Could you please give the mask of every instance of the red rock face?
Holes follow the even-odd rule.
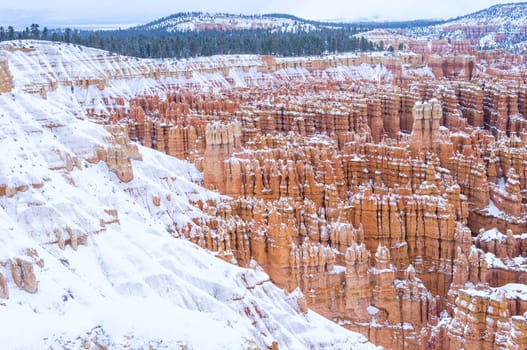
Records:
[[[281,59],[263,56],[260,65],[239,67],[226,65],[216,68],[196,66],[181,74],[188,77],[202,73],[221,75],[226,80],[206,92],[190,85],[165,86],[166,97],[139,95],[105,121],[118,125],[109,128],[115,149],[99,151],[95,161],[104,160],[122,181],[131,181],[130,160],[140,156],[129,140],[194,163],[204,173],[204,186],[231,197],[219,203],[199,203],[209,217],[179,229],[181,235],[228,261],[244,266],[260,265],[277,285],[291,291],[299,287],[304,292],[306,305],[347,328],[362,332],[373,342],[390,349],[521,349],[527,345],[524,297],[504,292],[506,284],[527,282],[525,265],[527,250],[525,203],[527,180],[526,160],[527,92],[521,71],[514,69],[521,57],[490,52],[475,53],[466,42],[446,43],[436,42],[428,52],[418,55]],[[252,72],[235,81],[233,71]],[[161,198],[152,197],[155,206]]]
[[[7,60],[5,60],[0,55],[0,93],[12,91],[11,90],[13,86],[13,79],[10,73]]]

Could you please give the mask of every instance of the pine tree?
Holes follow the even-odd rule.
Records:
[[[29,32],[31,33],[31,38],[34,39],[39,39],[40,37],[40,32],[39,25],[34,23],[32,24],[31,24]]]
[[[69,43],[71,42],[71,32],[72,32],[71,28],[66,28],[64,32],[63,39],[64,42]]]
[[[8,26],[7,37],[8,40],[14,40],[15,38],[15,32],[13,27],[12,26]]]
[[[71,39],[73,43],[79,44],[80,43],[80,39],[79,32],[76,28],[73,32],[72,37],[72,39]]]

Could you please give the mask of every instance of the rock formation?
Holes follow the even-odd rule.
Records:
[[[148,189],[132,189],[151,211],[162,217],[168,232],[207,249],[222,259],[243,266],[260,266],[277,285],[290,291],[300,288],[304,294],[304,304],[343,326],[366,334],[372,341],[389,349],[490,349],[523,348],[526,340],[525,296],[513,286],[527,282],[527,216],[525,208],[527,189],[527,86],[516,68],[524,60],[517,55],[474,51],[466,41],[405,42],[416,54],[384,55],[338,55],[329,57],[295,58],[262,57],[197,59],[170,65],[135,67],[116,58],[125,67],[117,72],[104,71],[89,79],[70,81],[57,78],[57,84],[74,88],[79,95],[92,88],[100,89],[100,100],[83,102],[88,116],[107,126],[106,147],[96,147],[87,159],[90,163],[104,162],[122,183],[134,183],[133,162],[141,157],[134,142],[193,163],[203,174],[203,186],[228,196],[213,201],[196,197],[196,206],[206,214],[182,223],[169,211],[174,182],[167,176],[168,193],[150,193]],[[109,96],[107,86],[113,78],[125,81],[140,76],[157,88],[131,97]],[[49,234],[61,249],[78,248],[87,235],[64,227]],[[20,261],[11,265],[16,284],[33,291],[31,268]],[[55,171],[80,167],[81,160],[58,151]],[[0,195],[11,198],[33,185],[7,183],[0,186]],[[120,222],[118,212],[105,208],[99,229]],[[60,88],[49,82],[43,89]]]
[[[10,265],[11,273],[14,283],[20,288],[29,293],[36,293],[38,289],[38,282],[36,279],[32,262],[27,261],[20,259],[11,262]]]
[[[130,111],[128,125],[132,139],[161,151],[192,161],[203,171],[205,186],[235,198],[223,204],[203,207],[214,219],[186,229],[184,236],[199,245],[215,252],[223,259],[247,266],[253,258],[278,285],[290,290],[300,287],[305,294],[308,306],[348,328],[365,333],[372,341],[389,348],[440,348],[515,343],[508,338],[502,342],[476,335],[461,343],[454,330],[463,312],[461,302],[466,285],[498,287],[523,280],[522,269],[506,262],[521,255],[523,241],[517,236],[525,226],[522,191],[526,185],[522,151],[525,144],[521,89],[504,96],[502,85],[487,80],[488,72],[477,71],[475,56],[442,56],[432,53],[425,58],[437,78],[449,77],[435,82],[406,80],[407,87],[317,78],[316,74],[304,76],[311,84],[297,83],[295,75],[287,82],[275,77],[272,92],[265,84],[226,89],[218,94],[168,92],[166,100],[141,96]],[[292,60],[266,59],[267,70],[303,68],[311,73],[336,65],[364,64],[365,56],[355,60],[296,62]],[[472,239],[479,231],[493,228],[508,230],[505,247],[489,239]],[[450,326],[437,322],[445,311],[453,318]],[[398,73],[397,63],[379,60]],[[512,314],[498,314],[499,318],[512,323]],[[479,327],[483,333],[491,327],[485,320]],[[492,331],[499,338],[504,331],[493,326]]]
[[[11,91],[11,90],[13,86],[13,79],[10,73],[7,59],[6,59],[0,55],[0,93],[7,92]]]
[[[1,274],[0,275],[0,298],[3,299],[8,299],[9,297],[9,289],[8,287],[6,278]]]

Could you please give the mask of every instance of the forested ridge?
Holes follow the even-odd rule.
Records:
[[[383,49],[382,45],[377,45],[360,36],[360,33],[370,28],[362,26],[348,26],[340,28],[322,28],[317,30],[288,32],[273,31],[262,29],[222,31],[213,30],[207,31],[182,31],[169,33],[162,30],[142,30],[135,28],[121,30],[103,31],[81,31],[69,28],[61,29],[48,29],[35,23],[21,31],[15,31],[12,26],[4,27],[0,26],[0,41],[23,39],[33,39],[57,41],[82,45],[107,50],[114,53],[143,58],[166,58],[170,57],[181,58],[222,54],[257,54],[283,56],[291,56],[314,55],[355,51],[369,51]]]

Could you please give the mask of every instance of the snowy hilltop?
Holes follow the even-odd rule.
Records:
[[[499,48],[525,50],[527,38],[526,34],[527,24],[527,3],[522,3],[500,4],[463,16],[445,21],[440,24],[428,26],[408,28],[403,31],[407,34],[421,38],[446,39],[460,39],[467,40],[473,45],[482,48]]]

